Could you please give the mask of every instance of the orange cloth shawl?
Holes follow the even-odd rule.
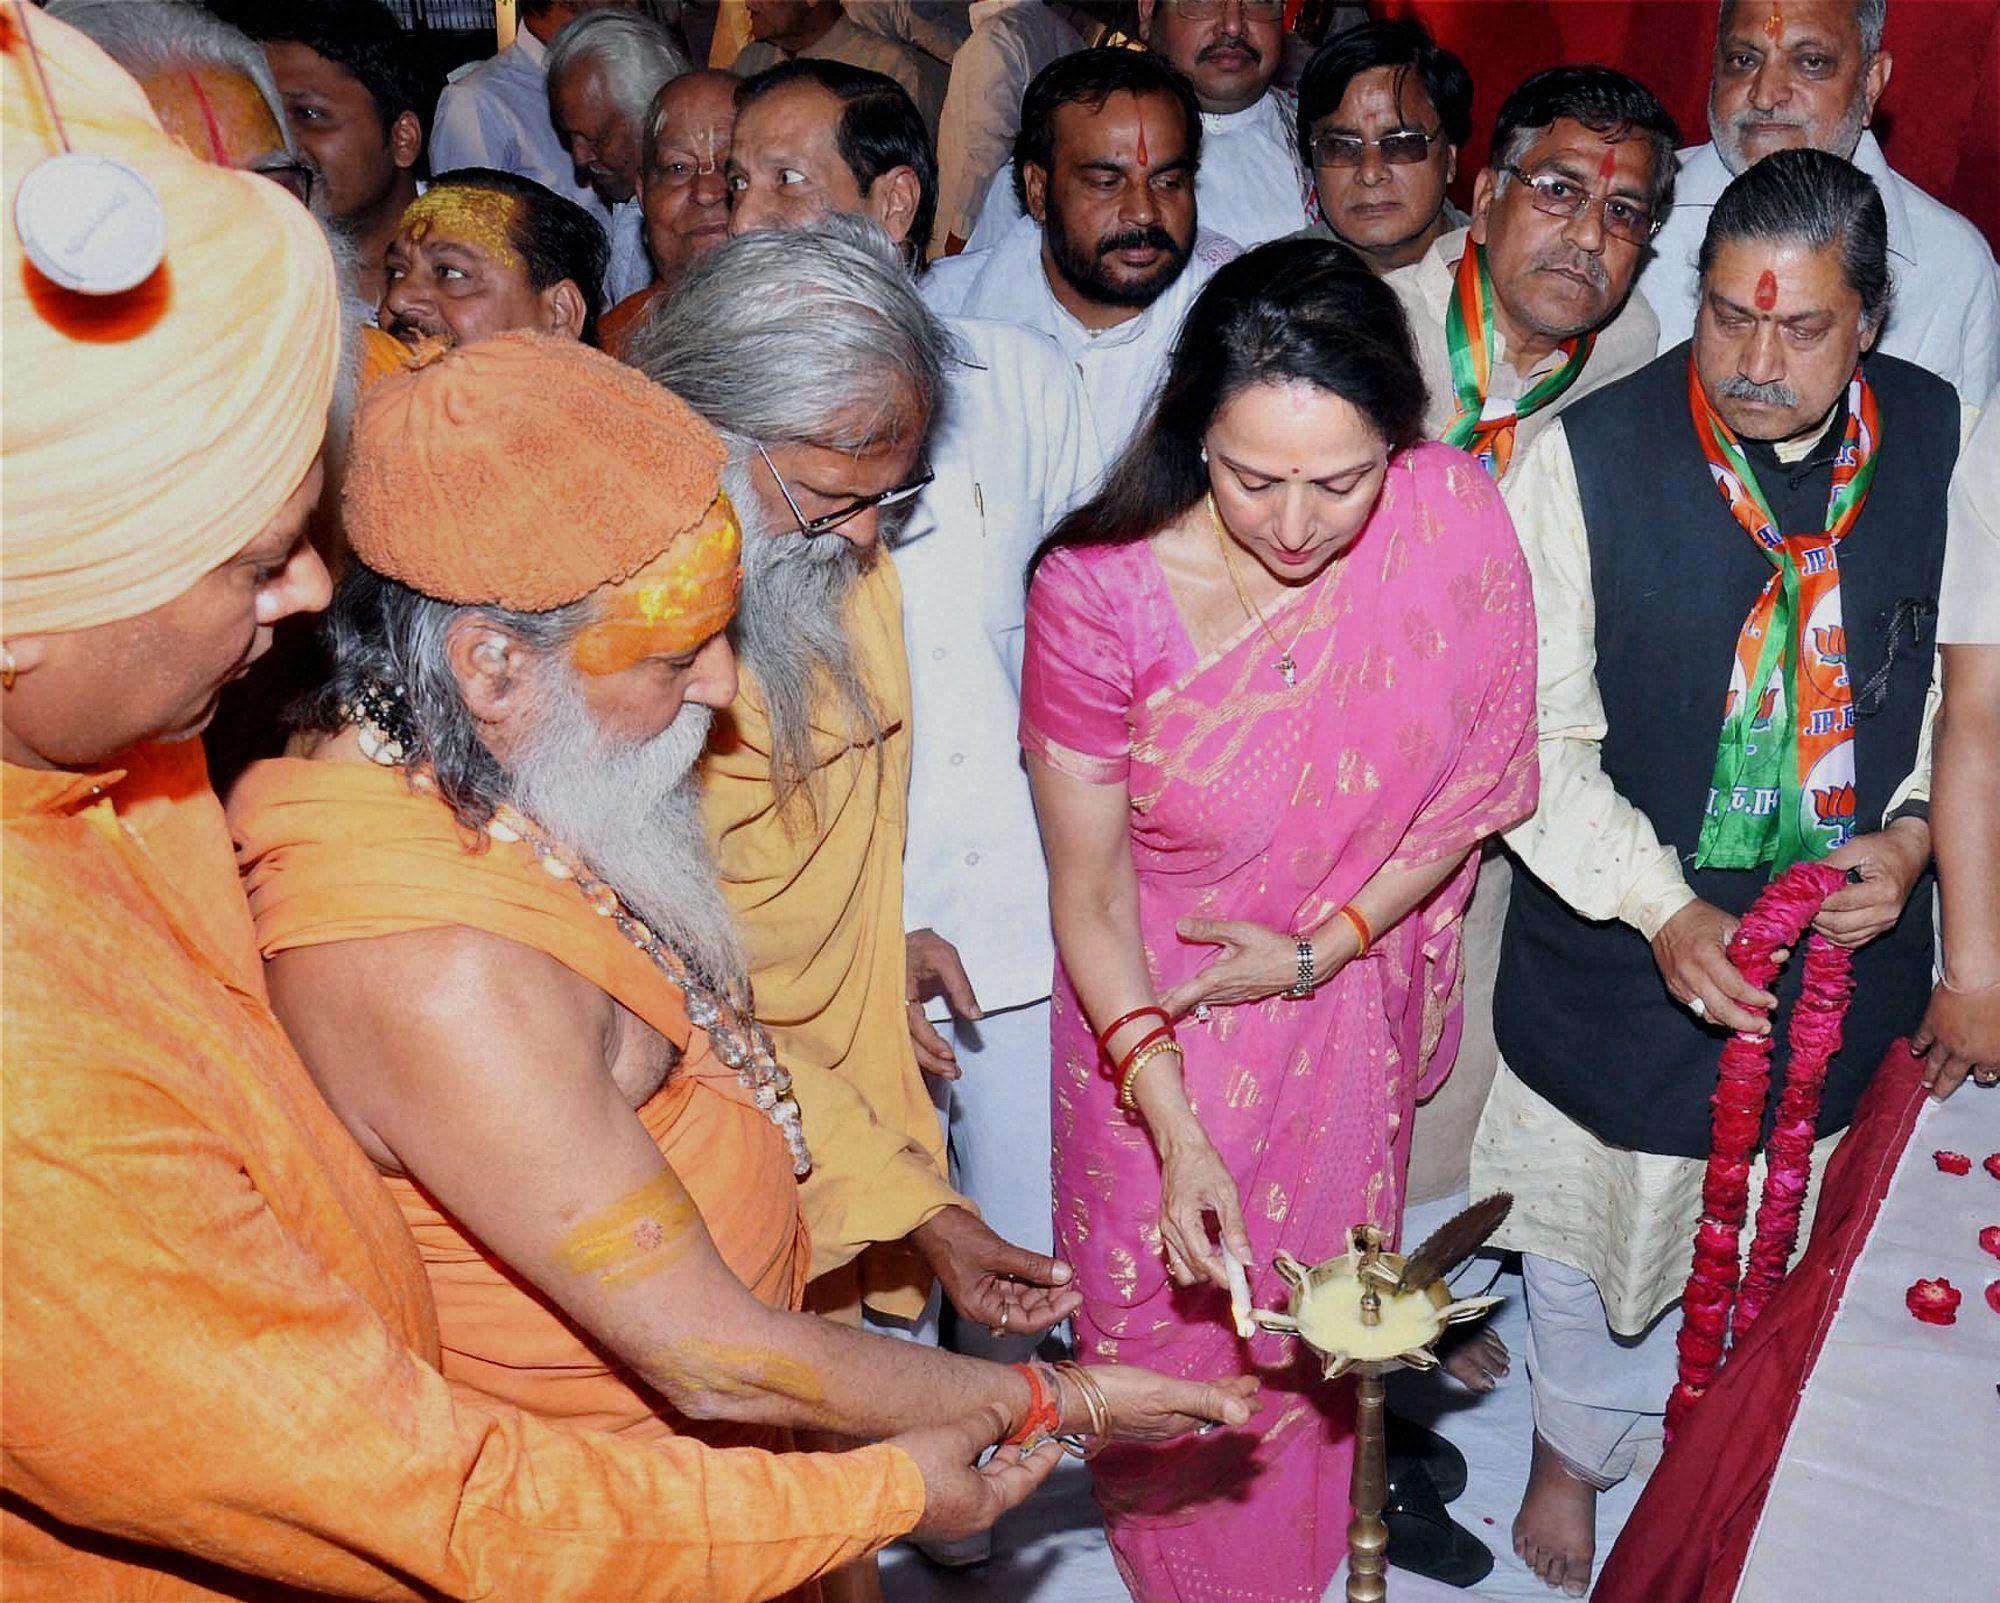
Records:
[[[922,1509],[922,1482],[908,1456],[885,1444],[839,1454],[724,1453],[681,1436],[640,1443],[562,1430],[449,1385],[439,1373],[435,1318],[421,1263],[380,1178],[322,1101],[268,1008],[222,816],[193,742],[138,754],[127,777],[0,768],[0,958],[6,978],[0,1064],[1,1277],[0,1562],[10,1600],[167,1600],[358,1595],[374,1598],[699,1599],[744,1603],[806,1582],[908,1530]]]
[[[369,763],[280,759],[251,766],[233,792],[229,814],[263,956],[296,948],[454,926],[475,929],[543,952],[619,1002],[683,1052],[682,1063],[636,1114],[693,1198],[721,1257],[754,1294],[770,1307],[799,1308],[809,1259],[796,1186],[783,1136],[686,1018],[681,991],[566,881],[547,874],[524,842],[473,842],[439,798],[410,792],[403,771]],[[549,1301],[482,1248],[420,1185],[399,1175],[385,1181],[417,1240],[436,1301],[445,1376],[556,1422],[642,1437],[692,1432],[720,1445],[788,1446],[781,1431],[689,1424],[592,1346]]]

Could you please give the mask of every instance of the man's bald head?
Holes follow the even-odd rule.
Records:
[[[660,89],[649,114],[641,189],[648,249],[658,283],[672,285],[696,258],[723,243],[728,235],[727,165],[731,149],[739,80],[731,73],[705,70],[684,74]]]

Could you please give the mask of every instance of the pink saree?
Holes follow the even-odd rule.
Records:
[[[1370,523],[1333,571],[1269,616],[1281,640],[1299,630],[1296,688],[1285,688],[1272,641],[1252,623],[1208,660],[1197,660],[1149,543],[1052,554],[1036,576],[1028,610],[1021,741],[1029,753],[1087,782],[1126,784],[1148,964],[1162,991],[1207,964],[1214,949],[1182,942],[1175,921],[1188,916],[1252,920],[1287,931],[1315,927],[1386,866],[1417,866],[1461,853],[1532,812],[1537,792],[1534,629],[1529,576],[1498,492],[1467,455],[1423,444],[1395,460]],[[1317,1603],[1346,1550],[1352,1392],[1323,1386],[1288,1338],[1235,1339],[1219,1291],[1174,1289],[1158,1252],[1159,1165],[1143,1125],[1122,1113],[1069,979],[1059,971],[1052,1015],[1056,1222],[1061,1251],[1078,1272],[1080,1356],[1209,1379],[1256,1370],[1265,1382],[1260,1409],[1247,1426],[1159,1447],[1115,1447],[1095,1460],[1096,1486],[1120,1570],[1136,1599]],[[1308,1264],[1337,1252],[1353,1223],[1397,1229],[1413,1104],[1449,1070],[1458,1032],[1458,931],[1477,855],[1310,1001],[1266,1000],[1181,1023],[1188,1089],[1206,1130],[1236,1179],[1256,1261],[1250,1277],[1258,1306],[1282,1307],[1285,1289],[1269,1265],[1280,1246]]]

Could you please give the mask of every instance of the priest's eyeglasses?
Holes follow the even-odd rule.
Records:
[[[1574,180],[1556,173],[1530,173],[1511,163],[1502,168],[1528,187],[1530,204],[1542,214],[1570,220],[1584,214],[1592,206],[1601,207],[1605,232],[1632,244],[1647,245],[1659,227],[1647,206],[1617,196],[1598,197]]]
[[[1415,164],[1426,160],[1433,144],[1442,138],[1441,132],[1403,129],[1375,138],[1331,132],[1314,136],[1310,146],[1315,167],[1352,168],[1362,165],[1368,148],[1378,149],[1383,163],[1395,165]]]
[[[792,514],[801,535],[811,538],[831,532],[871,509],[886,510],[902,506],[915,499],[935,478],[934,472],[925,466],[913,480],[871,496],[860,498],[832,512],[808,519],[801,512],[792,493],[767,452],[759,445],[758,453]]]

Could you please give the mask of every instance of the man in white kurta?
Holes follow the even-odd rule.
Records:
[[[1875,23],[1851,1],[1773,6],[1727,7],[1718,35],[1709,106],[1711,143],[1682,151],[1674,207],[1655,243],[1655,254],[1641,282],[1660,319],[1663,350],[1691,336],[1696,312],[1697,255],[1711,209],[1732,178],[1774,148],[1804,143],[1848,158],[1877,183],[1885,208],[1897,301],[1878,348],[1947,378],[1968,404],[1979,405],[2000,379],[2000,270],[1986,241],[1974,225],[1893,170],[1868,122],[1892,66]],[[1812,51],[1835,64],[1812,75],[1791,71],[1801,53]]]
[[[913,698],[913,743],[904,907],[911,946],[949,944],[977,1006],[977,1018],[956,1018],[945,996],[931,995],[920,1004],[935,1037],[918,1039],[925,1057],[944,1047],[961,1078],[941,1082],[956,1182],[995,1230],[1037,1252],[1052,1252],[1049,998],[1054,965],[1045,862],[1017,738],[1027,564],[1043,535],[1094,489],[1102,467],[1095,431],[1075,375],[1051,341],[1025,328],[968,318],[947,318],[964,361],[950,370],[947,405],[927,449],[934,477],[892,549],[902,585]],[[959,1350],[1004,1361],[1023,1361],[1036,1342],[960,1325]]]
[[[940,315],[992,319],[1032,329],[1051,339],[1077,372],[1106,458],[1115,458],[1127,444],[1152,403],[1187,311],[1216,270],[1240,253],[1234,242],[1203,229],[1197,233],[1187,266],[1159,298],[1116,325],[1100,329],[1089,327],[1061,302],[1048,279],[1041,226],[1022,217],[992,251],[970,252],[933,265],[921,288],[927,302]]]
[[[497,54],[458,72],[439,95],[429,140],[429,164],[434,174],[464,167],[494,168],[529,178],[584,207],[608,229],[611,212],[589,185],[579,180],[549,112],[545,66],[548,45],[569,14],[561,7],[545,5],[538,9],[519,7],[519,27],[513,42]]]
[[[1009,167],[1025,89],[1039,71],[1057,59],[1085,46],[1086,40],[1061,10],[1043,0],[973,0],[969,13],[973,32],[952,59],[951,74],[938,128],[939,202],[932,246],[940,255],[970,243],[987,201],[989,185]]]

